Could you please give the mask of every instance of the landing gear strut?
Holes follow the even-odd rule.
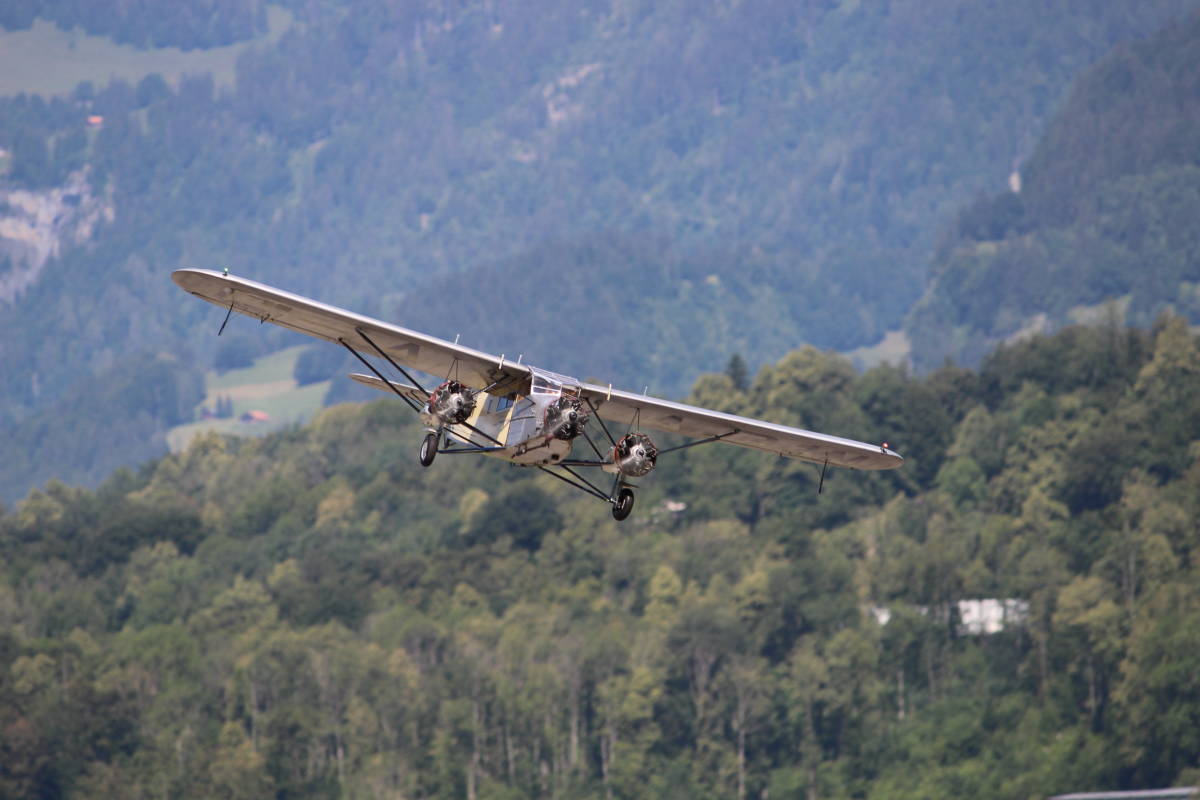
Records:
[[[628,487],[622,487],[619,491],[616,498],[613,502],[612,509],[612,514],[615,520],[621,521],[627,518],[631,513],[633,509],[635,498],[633,490]]]
[[[438,444],[440,436],[437,432],[430,432],[424,438],[420,447],[419,458],[420,464],[424,467],[428,467],[433,463],[438,451]]]

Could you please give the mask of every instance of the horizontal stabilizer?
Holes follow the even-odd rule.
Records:
[[[378,390],[388,392],[395,391],[421,405],[426,402],[426,395],[418,388],[410,385],[390,380],[386,383],[375,376],[353,372],[349,377],[362,384]]]

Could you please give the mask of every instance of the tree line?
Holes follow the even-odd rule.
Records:
[[[883,475],[836,471],[817,494],[817,468],[719,444],[683,451],[645,481],[634,518],[616,526],[603,505],[550,480],[485,459],[417,466],[418,425],[398,402],[330,408],[310,426],[252,440],[201,437],[185,452],[113,474],[94,492],[52,481],[0,516],[0,793],[10,797],[78,796],[599,798],[800,796],[809,798],[1034,797],[1075,790],[1158,787],[1200,778],[1199,514],[1200,346],[1181,319],[1164,316],[1150,332],[1108,324],[1039,337],[995,351],[977,371],[947,366],[921,378],[893,366],[857,374],[844,359],[809,348],[792,353],[735,388],[738,368],[699,379],[690,398],[721,409],[890,444],[906,456],[904,468]],[[990,599],[1011,610],[987,635],[964,624],[964,608]]]

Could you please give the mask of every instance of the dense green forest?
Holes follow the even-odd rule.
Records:
[[[566,797],[1036,798],[1061,791],[1200,783],[1200,344],[1180,318],[1163,316],[1148,331],[1111,324],[1073,328],[994,351],[977,371],[948,366],[919,377],[892,366],[857,374],[843,358],[807,347],[761,369],[743,392],[741,368],[699,379],[693,401],[894,445],[908,460],[895,473],[836,472],[819,495],[814,467],[719,444],[680,452],[646,481],[635,517],[616,525],[603,505],[540,475],[484,459],[416,465],[419,426],[397,401],[330,408],[311,426],[254,440],[202,438],[184,453],[111,475],[95,492],[52,481],[0,517],[0,793],[7,797]],[[1009,613],[991,634],[969,625],[970,601],[1001,601]]]
[[[289,2],[288,30],[240,56],[233,87],[218,88],[208,76],[85,83],[68,95],[0,97],[0,191],[48,191],[79,170],[111,214],[82,242],[64,241],[33,284],[10,305],[0,299],[0,432],[34,446],[48,419],[73,448],[54,443],[30,456],[35,470],[0,463],[0,497],[10,501],[53,476],[80,483],[155,446],[172,419],[147,414],[123,447],[97,434],[114,419],[135,417],[140,388],[126,377],[164,353],[175,366],[178,387],[210,365],[216,348],[196,344],[212,311],[177,293],[167,275],[176,266],[218,266],[396,321],[415,321],[481,347],[522,352],[536,363],[676,396],[738,351],[755,367],[804,343],[843,349],[872,343],[899,325],[921,292],[936,233],[965,199],[996,187],[1033,146],[1075,75],[1120,43],[1146,35],[1198,5],[1194,0],[967,2],[621,2]],[[6,3],[0,25],[22,27],[34,13],[138,45],[208,46],[261,33],[264,6],[259,0],[123,4],[111,15],[74,0],[35,4]],[[253,340],[259,354],[295,342],[274,333]],[[625,346],[631,318],[645,325],[635,347]],[[99,384],[110,389],[92,405],[78,400]],[[498,295],[506,308],[466,314]]]
[[[927,294],[911,315],[908,325],[920,366],[937,365],[946,356],[971,362],[999,342],[1034,324],[1058,326],[1077,318],[1082,308],[1116,300],[1115,308],[1131,323],[1148,325],[1165,306],[1200,320],[1200,152],[1200,14],[1194,14],[1145,41],[1119,48],[1079,80],[1023,168],[1021,192],[984,196],[964,208],[942,242]]]

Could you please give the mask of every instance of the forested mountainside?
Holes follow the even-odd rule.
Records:
[[[70,96],[0,98],[0,210],[44,247],[0,247],[0,273],[20,272],[22,289],[0,299],[0,431],[36,447],[44,430],[58,438],[30,456],[34,474],[0,465],[0,495],[11,500],[52,476],[89,484],[108,468],[157,451],[176,404],[149,402],[136,375],[143,364],[166,364],[177,387],[213,361],[212,310],[176,292],[167,275],[177,266],[217,266],[492,349],[521,352],[532,362],[673,396],[738,351],[754,366],[804,342],[843,349],[871,343],[898,326],[922,289],[935,231],[963,200],[998,185],[1030,148],[1074,75],[1118,43],[1143,36],[1197,5],[1193,0],[1011,2],[834,3],[769,0],[735,4],[686,2],[358,3],[293,1],[287,31],[240,56],[234,87],[219,88],[207,77],[82,83]],[[65,0],[44,6],[52,19],[131,42],[196,47],[246,38],[261,30],[261,2],[134,3],[100,22],[86,5]],[[87,183],[88,194],[64,193],[99,216],[80,241],[25,225],[23,211],[75,180]],[[270,334],[247,341],[259,354],[295,341]],[[26,25],[32,6],[16,2],[2,24]],[[116,420],[133,432],[124,442],[100,434]]]
[[[1059,327],[1111,300],[1116,316],[1145,326],[1167,305],[1195,321],[1200,319],[1200,154],[1200,14],[1194,14],[1143,42],[1120,47],[1080,79],[1021,171],[1020,191],[983,196],[963,210],[940,248],[926,296],[913,311],[908,324],[918,365],[933,366],[946,357],[972,361],[1009,336],[1041,326]]]
[[[483,459],[416,465],[420,427],[397,401],[329,409],[310,427],[254,440],[203,438],[185,452],[109,478],[95,492],[51,482],[0,518],[0,792],[6,797],[597,797],[1028,798],[1075,790],[1155,787],[1200,780],[1200,363],[1199,344],[1180,318],[1162,317],[1150,331],[1113,325],[1073,328],[996,351],[975,371],[947,366],[919,378],[891,366],[858,375],[844,359],[806,348],[762,369],[744,393],[725,375],[706,375],[693,387],[693,401],[892,444],[908,458],[902,470],[879,474],[835,471],[819,495],[814,467],[719,444],[676,453],[645,481],[634,518],[616,525],[603,505],[544,476]]]

